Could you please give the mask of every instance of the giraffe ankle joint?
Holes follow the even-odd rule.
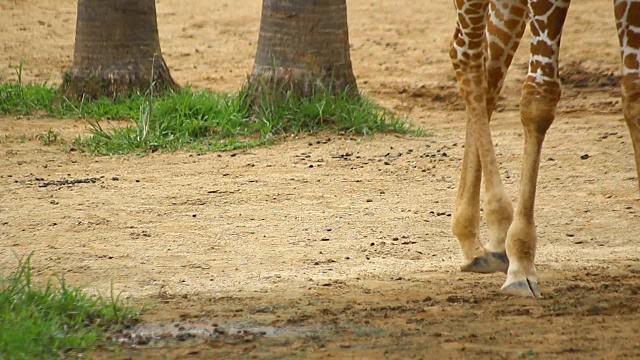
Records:
[[[451,228],[452,232],[457,239],[462,240],[477,239],[479,235],[478,232],[478,220],[471,218],[468,216],[462,216],[454,214],[452,219]]]

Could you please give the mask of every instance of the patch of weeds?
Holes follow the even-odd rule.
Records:
[[[247,120],[247,111],[244,104],[235,96],[224,94],[217,94],[206,91],[195,92],[186,88],[158,98],[140,95],[144,98],[131,98],[139,104],[138,114],[130,117],[132,124],[124,127],[114,126],[105,129],[98,120],[89,119],[91,137],[76,137],[75,145],[90,152],[102,154],[141,153],[163,149],[169,150],[184,149],[201,152],[229,150],[245,147],[251,147],[263,143]]]
[[[532,357],[536,354],[535,353],[532,348],[524,351],[518,351],[517,353],[517,357],[520,358],[525,358]]]
[[[113,295],[113,288],[110,297],[91,297],[78,288],[68,286],[62,277],[56,287],[50,282],[41,287],[33,285],[31,270],[31,255],[25,258],[19,259],[17,269],[7,276],[0,277],[0,338],[0,359],[32,359],[63,358],[76,356],[89,350],[101,339],[105,331],[126,325],[136,321],[138,314],[129,308],[124,306],[118,296]]]
[[[83,100],[77,101],[68,99],[63,97],[55,96],[51,101],[50,108],[44,109],[48,115],[60,118],[79,118],[92,119],[115,120],[128,120],[137,117],[143,104],[144,98],[142,94],[138,93],[133,93],[128,96],[115,99],[104,97],[88,101]]]
[[[15,70],[17,78],[17,82],[13,83],[0,83],[0,114],[8,114],[12,113],[27,114],[31,114],[36,111],[42,110],[47,111],[46,109],[50,107],[50,102],[55,97],[56,89],[45,84],[41,85],[29,83],[24,85],[22,76],[23,72],[23,65],[22,61],[18,66],[9,66]]]
[[[402,118],[378,105],[361,94],[356,94],[348,89],[335,95],[325,91],[318,91],[307,97],[300,98],[291,92],[284,92],[279,96],[272,96],[267,99],[253,100],[253,116],[265,123],[262,129],[263,134],[274,134],[324,131],[330,129],[335,129],[344,133],[369,136],[376,132],[386,132],[409,133],[420,135],[424,135],[423,131],[410,125],[406,118]]]
[[[244,90],[230,94],[213,93],[205,90],[196,92],[186,88],[158,98],[148,98],[138,117],[132,117],[132,126],[103,128],[98,121],[90,120],[92,137],[77,138],[75,144],[79,147],[98,154],[141,153],[163,149],[169,150],[184,149],[198,152],[231,150],[272,143],[275,138],[287,134],[307,132],[334,131],[356,135],[369,136],[376,132],[386,132],[409,133],[421,136],[425,135],[424,131],[415,128],[405,119],[399,118],[363,96],[354,96],[350,93],[334,95],[320,93],[307,98],[299,98],[292,95],[276,98],[271,101],[250,102]],[[146,109],[154,109],[150,113]]]
[[[306,343],[310,343],[315,344],[319,348],[324,348],[329,340],[329,335],[328,331],[319,329],[312,332],[306,334],[302,337]]]
[[[425,136],[424,131],[411,125],[406,118],[401,117],[383,108],[364,96],[348,90],[334,95],[328,92],[318,91],[310,96],[302,98],[290,92],[282,92],[279,96],[257,99],[249,95],[246,87],[235,93],[215,93],[207,90],[193,91],[188,87],[159,96],[154,96],[151,88],[144,93],[138,92],[115,99],[105,98],[89,101],[68,99],[57,95],[56,89],[46,85],[22,84],[21,67],[17,70],[18,82],[14,84],[0,84],[0,114],[29,114],[37,111],[57,118],[87,118],[91,136],[79,136],[72,142],[75,148],[89,152],[106,155],[126,153],[142,154],[159,150],[172,150],[182,149],[198,152],[231,150],[272,143],[276,138],[292,133],[334,131],[347,135],[369,136],[377,132],[393,132]],[[126,124],[111,125],[105,126],[103,120],[126,120]],[[57,140],[50,136],[45,141]]]
[[[389,331],[383,328],[373,326],[369,325],[358,324],[354,324],[350,329],[355,337],[381,337],[389,335]]]
[[[36,136],[41,142],[44,145],[50,145],[55,144],[61,141],[60,133],[49,128],[45,133]]]

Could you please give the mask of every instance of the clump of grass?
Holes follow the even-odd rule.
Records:
[[[41,85],[32,83],[24,84],[22,79],[23,63],[14,67],[16,72],[17,80],[15,83],[0,83],[0,114],[18,113],[23,114],[30,114],[36,111],[46,111],[50,106],[51,100],[56,96],[56,90],[52,87],[50,87],[45,84]]]
[[[0,277],[0,359],[31,359],[60,358],[69,353],[80,353],[91,349],[107,330],[133,322],[137,319],[138,314],[123,305],[120,299],[112,294],[110,298],[98,297],[91,297],[78,288],[68,286],[62,278],[56,287],[50,281],[43,287],[36,287],[32,282],[31,267],[31,256],[20,259],[16,270],[6,277]]]
[[[114,100],[107,98],[101,98],[91,101],[72,101],[58,96],[56,89],[45,84],[23,84],[19,83],[0,83],[0,114],[6,115],[11,114],[29,115],[38,114],[60,118],[119,119],[129,119],[138,115],[139,110],[143,103],[143,98],[137,94],[124,98]]]
[[[19,83],[0,83],[0,115],[14,114],[29,115],[38,113],[43,115],[61,118],[82,118],[105,119],[127,119],[136,116],[142,104],[142,99],[136,96],[113,100],[106,98],[102,98],[92,101],[71,101],[65,98],[58,97],[56,89],[45,84],[23,84]]]
[[[284,92],[266,99],[256,99],[249,96],[246,88],[234,93],[217,93],[205,90],[193,91],[188,87],[160,96],[152,96],[151,91],[144,93],[138,92],[115,100],[103,98],[92,101],[77,101],[59,97],[54,89],[45,85],[23,84],[19,70],[17,84],[0,83],[0,114],[42,112],[48,116],[86,118],[90,126],[91,136],[75,138],[74,144],[77,148],[99,154],[144,153],[161,149],[169,150],[184,149],[198,152],[228,150],[259,145],[272,142],[274,138],[286,134],[306,132],[336,131],[354,135],[368,136],[378,132],[392,132],[425,135],[423,131],[412,126],[406,119],[386,110],[364,96],[349,90],[336,94],[318,91],[309,97],[299,97],[290,92]],[[126,125],[104,127],[100,120],[124,119],[131,122]]]
[[[420,131],[411,126],[406,119],[402,118],[386,110],[361,94],[355,94],[349,88],[344,91],[334,94],[327,91],[318,91],[307,97],[300,97],[290,92],[283,92],[278,96],[271,96],[268,100],[264,99],[254,100],[253,116],[265,123],[262,134],[276,134],[323,131],[333,129],[343,132],[359,135],[371,135],[375,132],[386,132],[415,133]]]
[[[248,120],[248,110],[247,105],[240,96],[232,94],[219,94],[206,91],[195,92],[188,88],[155,98],[137,94],[131,97],[131,101],[139,101],[138,96],[143,98],[138,113],[130,118],[132,123],[128,126],[104,128],[96,119],[89,119],[90,129],[92,136],[75,139],[76,145],[90,152],[102,154],[139,153],[161,149],[172,150],[181,149],[200,151],[215,150],[227,150],[243,147],[251,147],[261,143],[259,137],[255,136],[258,131]]]
[[[47,131],[43,133],[36,136],[41,142],[44,145],[51,145],[57,143],[61,141],[60,133],[57,131],[52,130],[54,129],[49,128]]]

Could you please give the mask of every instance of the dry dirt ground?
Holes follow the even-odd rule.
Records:
[[[562,70],[566,87],[557,119],[548,136],[543,154],[537,208],[539,243],[538,267],[544,298],[538,301],[512,298],[497,292],[504,276],[459,273],[462,258],[456,241],[450,232],[450,214],[461,164],[464,118],[447,53],[455,18],[450,1],[414,1],[348,0],[353,63],[360,88],[386,106],[409,116],[415,123],[431,132],[429,137],[383,135],[362,139],[327,134],[293,137],[266,148],[200,155],[185,153],[100,157],[64,151],[64,143],[45,146],[38,138],[51,127],[66,141],[87,130],[84,121],[26,117],[0,117],[0,265],[4,271],[15,267],[16,256],[34,252],[33,267],[39,280],[62,273],[69,282],[106,293],[111,283],[135,304],[148,304],[142,326],[115,337],[125,345],[119,353],[107,348],[91,355],[96,358],[519,358],[640,358],[640,204],[630,142],[619,108],[618,53],[610,1],[590,0],[574,2],[564,35]],[[158,0],[158,13],[162,46],[176,81],[196,87],[227,91],[239,88],[251,68],[259,24],[260,0],[194,0]],[[57,82],[72,60],[76,3],[68,0],[0,0],[0,78],[16,79],[10,66],[24,60],[26,80]],[[522,139],[516,104],[527,56],[524,45],[515,62],[492,127],[507,189],[516,194]],[[86,183],[59,185],[51,181],[89,179]]]

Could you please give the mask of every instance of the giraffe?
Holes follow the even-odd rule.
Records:
[[[541,297],[534,262],[537,238],[534,217],[534,205],[541,150],[546,133],[554,121],[556,106],[562,93],[558,72],[559,47],[564,23],[571,0],[454,0],[457,13],[457,23],[450,51],[457,80],[466,105],[466,137],[460,180],[452,220],[452,232],[458,238],[466,263],[460,270],[481,273],[506,272],[506,280],[502,288],[504,292],[520,296]],[[520,101],[520,115],[524,133],[524,150],[521,177],[515,209],[506,193],[501,180],[490,131],[490,120],[507,71],[528,23],[531,31],[529,66]],[[623,98],[622,102],[623,112],[632,140],[640,190],[640,0],[614,0],[614,10],[621,49]],[[488,241],[483,245],[479,238],[480,193],[482,183],[484,194],[483,204],[488,230]]]

